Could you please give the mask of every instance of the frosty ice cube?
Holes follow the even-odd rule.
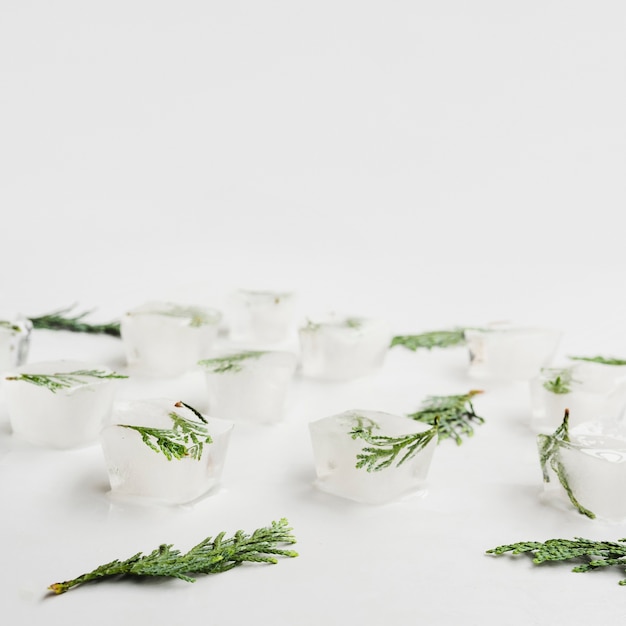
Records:
[[[0,317],[0,373],[20,366],[26,362],[29,349],[30,337],[32,329],[32,322],[29,320],[20,316],[2,314]]]
[[[316,485],[320,490],[355,501],[373,504],[386,503],[406,495],[424,492],[425,483],[437,441],[437,429],[421,422],[383,412],[373,411],[352,410],[311,422],[309,426],[317,476]]]
[[[80,447],[96,443],[100,431],[111,413],[115,393],[119,379],[126,378],[103,366],[96,366],[78,361],[61,360],[35,363],[22,366],[5,377],[5,393],[12,430],[15,434],[32,443],[43,446],[61,449]]]
[[[263,423],[272,423],[280,421],[283,417],[287,394],[296,369],[297,361],[295,354],[282,351],[248,351],[200,361],[205,373],[206,384],[208,392],[208,411],[211,416],[238,421],[255,421]]]
[[[382,366],[390,345],[391,337],[391,330],[386,321],[357,317],[330,316],[318,322],[309,321],[299,332],[301,355],[301,371],[304,376],[334,381],[355,379],[372,373]]]
[[[239,289],[231,295],[229,310],[229,323],[230,337],[233,341],[266,344],[272,344],[281,342],[289,338],[290,334],[295,330],[294,321],[296,299],[294,294],[289,292],[258,291]]]
[[[226,456],[230,434],[233,427],[232,422],[205,417],[187,404],[163,398],[156,398],[115,404],[111,425],[102,430],[101,439],[112,495],[117,498],[123,498],[145,503],[180,504],[192,502],[214,490],[219,484]]]
[[[621,414],[626,404],[626,382],[611,376],[604,376],[594,368],[582,363],[577,363],[560,367],[542,368],[539,374],[530,380],[529,384],[531,407],[531,428],[537,432],[552,432],[561,423],[566,408],[570,411],[570,425],[574,426],[582,422],[596,419],[600,416],[615,418]]]
[[[562,335],[561,331],[547,328],[531,327],[518,327],[501,324],[495,324],[479,329],[466,329],[465,334],[466,342],[469,350],[470,362],[469,372],[472,377],[508,380],[528,380],[538,374],[541,368],[549,366],[554,358]]]
[[[192,306],[184,306],[167,302],[150,302],[136,308],[123,315],[121,321],[121,334],[129,366],[139,372],[156,376],[171,377],[181,375],[195,368],[198,361],[208,356],[217,338],[218,326],[221,316],[217,310]]]
[[[596,420],[582,423],[568,431],[568,438],[554,436],[551,441],[555,443],[545,468],[549,480],[544,483],[546,495],[558,498],[561,502],[567,502],[568,508],[609,522],[622,522],[626,520],[626,429],[620,421],[612,420]],[[544,444],[548,439],[548,435],[538,435],[540,454],[547,449]]]

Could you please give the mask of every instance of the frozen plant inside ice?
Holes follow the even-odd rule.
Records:
[[[22,365],[26,362],[28,355],[31,331],[32,331],[32,322],[22,316],[0,314],[0,373]]]
[[[221,313],[215,309],[192,306],[187,306],[166,302],[150,302],[125,313],[121,320],[121,335],[129,366],[137,371],[158,376],[177,376],[195,368],[198,361],[209,356],[217,337]]]
[[[203,360],[199,364],[204,368],[210,415],[236,421],[255,421],[263,423],[278,422],[283,418],[287,396],[297,366],[297,359],[294,354],[282,351],[246,351]]]
[[[22,366],[5,377],[5,391],[12,429],[15,434],[32,443],[55,448],[73,448],[95,443],[99,433],[110,415],[118,382],[127,376],[117,374],[107,367],[76,361],[61,360],[35,363]]]
[[[294,322],[296,298],[294,293],[279,291],[260,291],[240,289],[231,294],[229,305],[229,323],[230,337],[233,341],[266,344],[271,344],[281,342],[288,338],[294,329]]]
[[[626,520],[626,426],[622,420],[602,419],[581,423],[570,430],[569,425],[569,411],[565,410],[562,424],[551,435],[541,434],[536,437],[546,493],[564,501],[569,499],[569,506],[591,518],[600,518],[607,521],[620,522]]]
[[[423,491],[437,440],[437,426],[432,426],[403,417],[378,411],[351,410],[311,422],[309,427],[317,475],[316,485],[320,490],[357,501],[371,504],[388,502],[408,494]]]
[[[302,375],[309,377],[330,380],[346,380],[355,379],[372,373],[381,368],[389,348],[392,334],[389,324],[383,320],[351,316],[330,315],[318,321],[311,320],[299,330],[301,367]]]
[[[542,367],[547,367],[552,363],[561,339],[562,332],[554,329],[537,327],[522,327],[498,323],[482,328],[469,328],[464,331],[470,359],[470,374],[475,377],[508,380],[527,380],[537,375]]]
[[[130,498],[145,502],[158,502],[166,504],[180,504],[193,501],[213,490],[219,483],[225,460],[231,430],[233,426],[232,422],[206,417],[184,402],[160,398],[119,403],[115,406],[111,424],[101,432],[101,442],[113,496]]]

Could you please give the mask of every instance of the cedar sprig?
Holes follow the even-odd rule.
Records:
[[[73,304],[72,306],[40,316],[29,318],[33,325],[33,329],[63,330],[65,331],[95,334],[103,334],[117,337],[121,336],[120,324],[117,320],[106,323],[94,324],[86,322],[84,318],[89,315],[92,311],[86,311],[81,313],[70,315],[71,311],[76,307]]]
[[[432,350],[434,348],[443,348],[466,345],[465,328],[457,328],[450,330],[431,331],[419,334],[411,335],[402,335],[394,336],[391,341],[390,348],[398,345],[410,350],[415,351],[422,349]]]
[[[101,370],[74,370],[76,371],[48,374],[24,373],[14,376],[8,376],[5,380],[12,381],[21,381],[44,387],[55,393],[61,389],[70,388],[79,385],[88,385],[90,381],[85,379],[91,378],[98,379],[126,379],[128,376]]]

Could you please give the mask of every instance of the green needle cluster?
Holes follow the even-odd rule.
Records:
[[[48,374],[33,374],[23,373],[16,376],[5,377],[8,381],[23,381],[46,388],[55,393],[61,389],[70,388],[79,385],[86,385],[90,382],[84,378],[107,379],[124,379],[129,377],[112,372],[107,372],[100,370],[74,370],[76,371]]]
[[[573,572],[587,572],[604,568],[616,566],[626,570],[626,539],[620,539],[616,542],[590,540],[577,537],[573,539],[551,539],[545,542],[522,542],[499,546],[486,551],[488,554],[501,555],[508,553],[515,555],[522,554],[528,554],[532,556],[533,563],[538,564],[548,562],[579,561],[583,562],[572,569]],[[626,586],[626,579],[621,579],[618,584]]]
[[[584,361],[616,366],[622,366],[626,365],[626,360],[612,357],[594,356],[596,357],[573,356],[568,357],[573,360]]]
[[[483,424],[485,420],[475,412],[472,402],[473,397],[484,392],[480,390],[470,390],[467,394],[443,396],[429,396],[424,402],[420,410],[414,413],[409,414],[408,417],[416,421],[420,421],[433,426],[438,422],[438,435],[439,441],[448,438],[454,439],[458,446],[463,442],[463,436],[470,436],[474,434],[473,424]]]
[[[241,371],[242,367],[242,362],[249,359],[255,359],[266,353],[263,351],[247,351],[227,356],[201,360],[198,364],[202,366],[212,373],[224,373],[228,372],[232,373]]]
[[[181,553],[170,544],[163,544],[145,556],[140,552],[123,561],[115,560],[100,566],[90,572],[67,581],[52,584],[48,588],[56,594],[61,594],[78,585],[92,581],[99,581],[113,577],[164,577],[175,578],[189,582],[195,582],[195,576],[202,574],[211,574],[225,572],[246,562],[274,564],[278,562],[276,556],[297,557],[297,552],[280,547],[285,544],[294,544],[296,540],[285,518],[272,522],[270,526],[258,529],[250,535],[238,530],[231,538],[225,538],[224,531],[214,538],[208,537],[185,553]]]
[[[36,317],[29,318],[35,329],[62,330],[73,332],[79,332],[93,334],[104,334],[116,337],[121,337],[120,325],[117,321],[101,324],[90,324],[83,319],[91,312],[88,311],[73,315],[69,315],[75,305],[72,306],[52,313]]]
[[[414,456],[428,444],[437,434],[437,424],[425,431],[397,437],[373,434],[373,430],[380,427],[374,421],[360,416],[356,416],[357,423],[349,433],[353,440],[362,439],[368,444],[357,456],[356,469],[364,468],[369,472],[379,471],[389,467],[397,460],[396,468]]]
[[[573,377],[573,372],[571,368],[561,368],[559,369],[546,369],[542,370],[545,374],[550,374],[552,377],[543,382],[543,386],[546,390],[552,393],[562,395],[567,394],[571,392],[571,384],[574,382],[578,382]]]
[[[421,334],[411,335],[402,335],[394,336],[391,341],[390,348],[399,345],[404,347],[412,351],[416,351],[419,349],[425,349],[430,350],[434,348],[444,348],[465,345],[465,328],[458,328],[451,330],[430,331]]]

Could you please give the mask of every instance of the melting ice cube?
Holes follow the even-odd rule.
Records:
[[[556,462],[561,465],[563,475],[575,499],[585,508],[595,514],[597,518],[612,522],[622,522],[626,520],[626,430],[623,424],[614,420],[584,422],[569,431],[569,442],[560,442],[556,454]],[[547,493],[554,493],[554,487],[558,489],[559,481],[553,470],[550,469],[551,480],[546,486]],[[565,489],[559,489],[559,497],[565,499]]]
[[[120,378],[126,378],[103,366],[96,366],[78,361],[61,360],[27,364],[5,376],[5,391],[12,429],[15,434],[32,443],[53,448],[69,448],[85,446],[96,442],[101,429],[111,413],[116,388]]]
[[[386,321],[356,317],[331,316],[318,322],[311,321],[299,330],[302,375],[309,377],[330,380],[350,380],[370,374],[382,366],[390,345],[391,330]]]
[[[129,366],[137,371],[158,376],[177,376],[195,368],[198,361],[208,356],[217,338],[221,313],[213,309],[181,305],[165,302],[150,302],[136,308],[123,315],[121,321],[121,334]]]
[[[0,373],[20,366],[26,362],[28,354],[32,327],[32,322],[22,316],[10,315],[0,315]]]
[[[309,426],[317,476],[316,486],[321,490],[339,496],[361,502],[375,504],[388,502],[411,493],[423,492],[437,440],[436,429],[408,418],[376,411],[351,410],[311,422]]]
[[[482,329],[466,329],[465,335],[470,357],[470,375],[479,378],[486,378],[510,380],[528,380],[537,375],[542,368],[550,365],[558,347],[562,335],[561,331],[547,328],[525,327],[517,327],[504,324],[494,324]]]
[[[204,368],[208,397],[209,414],[216,417],[239,421],[253,421],[268,423],[280,421],[283,417],[287,395],[298,361],[294,354],[282,351],[247,351],[201,361],[200,365]]]
[[[207,494],[219,484],[225,460],[230,434],[233,427],[232,422],[203,416],[187,405],[170,399],[157,398],[116,404],[112,417],[112,424],[102,430],[101,441],[113,496],[149,503],[180,504],[191,502]]]
[[[296,299],[294,294],[289,292],[258,291],[239,289],[230,296],[229,315],[230,338],[237,342],[247,342],[263,344],[272,344],[281,342],[289,337],[294,328],[295,303]]]

